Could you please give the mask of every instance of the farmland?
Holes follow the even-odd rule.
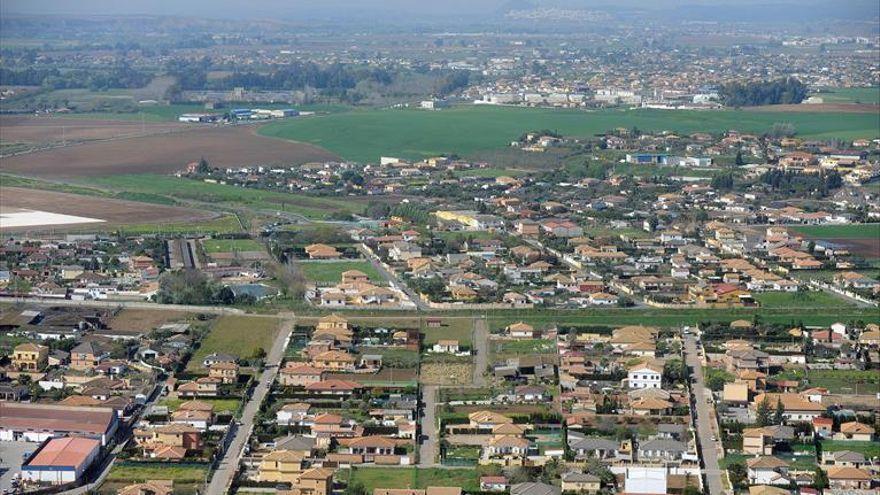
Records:
[[[364,273],[374,282],[380,282],[384,280],[382,276],[369,262],[363,261],[339,261],[337,262],[300,262],[298,265],[305,277],[309,280],[319,283],[338,283],[341,279],[341,274],[346,271],[351,270],[358,270]]]
[[[214,353],[222,353],[233,354],[243,358],[248,358],[254,355],[255,351],[261,348],[265,351],[269,350],[278,331],[278,320],[273,318],[238,316],[224,316],[217,320],[210,332],[205,338],[190,360],[188,366],[189,371],[202,369],[202,361],[205,356]]]
[[[107,222],[100,224],[104,230],[109,226],[133,225],[142,224],[187,223],[191,226],[195,223],[209,220],[218,216],[209,212],[177,207],[158,205],[146,205],[136,202],[116,199],[86,196],[52,191],[3,186],[0,190],[0,207],[7,209],[23,209],[56,212],[68,215],[96,218]],[[22,227],[18,229],[33,230],[41,227]]]
[[[880,87],[861,87],[839,88],[822,88],[820,92],[815,95],[821,97],[825,103],[860,103],[865,104],[880,105]]]
[[[880,224],[858,224],[836,225],[821,225],[803,226],[791,227],[794,231],[805,236],[817,239],[871,239],[880,238]]]
[[[187,163],[199,160],[202,156],[215,166],[240,166],[250,164],[263,164],[289,165],[313,161],[332,160],[335,156],[311,145],[271,139],[256,135],[252,126],[224,126],[226,127],[194,128],[174,133],[87,143],[83,144],[56,148],[5,158],[2,163],[2,170],[30,176],[60,178],[70,178],[104,176],[112,174],[151,173],[169,173],[183,169]]]
[[[4,130],[2,140],[3,144],[20,143],[26,143],[31,145],[67,142],[67,143],[151,134],[183,129],[185,125],[176,123],[166,123],[87,119],[9,116],[0,116],[0,125]]]
[[[437,112],[391,109],[353,111],[314,118],[270,123],[258,131],[264,135],[311,143],[351,160],[376,161],[381,154],[414,159],[445,153],[456,153],[462,155],[504,147],[522,133],[530,130],[548,128],[573,137],[585,137],[617,127],[637,127],[643,130],[670,130],[686,133],[698,131],[719,132],[735,129],[758,133],[767,131],[777,122],[790,122],[803,138],[839,138],[877,137],[876,119],[874,114],[832,113],[772,113],[725,110],[716,111],[606,110],[591,112],[555,109],[531,109],[479,106],[461,106]]]

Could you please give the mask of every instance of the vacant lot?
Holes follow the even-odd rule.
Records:
[[[206,253],[212,254],[215,253],[242,252],[264,251],[263,245],[256,241],[251,239],[207,239],[202,241],[202,245]]]
[[[139,203],[131,201],[71,194],[51,191],[10,187],[0,187],[0,209],[26,209],[101,219],[107,223],[98,224],[102,230],[106,230],[108,225],[114,226],[134,224],[189,222],[198,222],[213,219],[216,215],[208,212],[186,208]],[[39,227],[22,227],[16,230],[35,230]]]
[[[401,488],[424,489],[430,486],[450,486],[459,487],[468,492],[479,492],[478,471],[472,468],[458,469],[441,469],[437,468],[419,469],[413,467],[405,468],[377,467],[375,468],[355,468],[351,470],[349,484],[358,483],[363,485],[366,493],[372,493],[375,488]]]
[[[458,340],[460,345],[465,346],[470,346],[472,342],[473,328],[473,319],[465,318],[441,318],[441,326],[438,328],[423,327],[423,343],[429,347],[441,339],[448,340]]]
[[[853,306],[848,300],[824,292],[814,291],[807,292],[797,292],[793,293],[785,292],[771,292],[757,293],[753,294],[754,299],[759,302],[762,307],[775,308],[788,308],[807,307],[811,308]]]
[[[438,362],[434,363],[422,363],[420,370],[420,382],[424,384],[431,384],[452,386],[470,383],[472,379],[474,365],[472,363]]]
[[[190,360],[187,367],[190,371],[203,370],[202,361],[204,357],[212,353],[225,353],[235,355],[241,358],[251,358],[260,347],[268,353],[278,332],[278,320],[273,318],[240,316],[223,316],[217,320],[210,332],[205,338]]]
[[[42,151],[3,159],[0,167],[4,171],[39,177],[68,178],[138,173],[169,173],[184,169],[186,164],[204,158],[214,166],[238,166],[250,164],[263,164],[289,165],[314,161],[333,160],[335,156],[311,145],[273,139],[255,135],[253,126],[227,126],[187,130],[177,133],[88,143]]]
[[[113,317],[109,324],[110,328],[115,332],[127,331],[133,333],[147,333],[156,328],[166,323],[174,321],[180,321],[186,317],[186,313],[178,311],[141,309],[123,309]]]
[[[377,161],[380,155],[390,155],[413,159],[444,153],[469,154],[503,147],[526,131],[548,128],[572,137],[585,137],[618,127],[635,128],[651,131],[668,130],[686,133],[697,132],[722,132],[733,129],[748,132],[761,133],[769,131],[776,122],[792,123],[800,137],[853,139],[858,137],[873,138],[878,136],[875,113],[755,112],[734,110],[696,111],[653,110],[649,109],[588,111],[555,109],[534,109],[480,106],[460,106],[437,112],[394,109],[378,109],[347,112],[307,119],[280,121],[261,127],[260,134],[314,144],[348,159],[362,161]]]
[[[174,493],[185,495],[196,494],[204,482],[208,471],[208,465],[163,463],[125,463],[117,462],[111,470],[104,484],[99,488],[98,493],[102,494],[115,494],[123,487],[130,484],[152,480],[174,480]]]
[[[384,282],[382,275],[375,269],[371,263],[364,261],[341,261],[337,262],[299,262],[298,265],[307,279],[319,283],[339,283],[343,272],[351,270],[358,270],[364,273],[374,282]]]

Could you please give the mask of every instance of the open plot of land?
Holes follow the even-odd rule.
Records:
[[[204,157],[214,166],[240,166],[244,164],[285,165],[335,159],[334,155],[311,145],[268,138],[256,135],[252,126],[222,126],[224,127],[201,128],[175,133],[88,143],[52,149],[6,158],[0,162],[1,170],[31,176],[61,178],[86,177],[116,174],[147,173],[168,173],[184,169],[186,164]]]
[[[197,222],[212,219],[215,215],[207,212],[178,207],[158,205],[148,205],[131,201],[87,196],[43,190],[29,189],[13,187],[0,187],[0,209],[5,210],[22,209],[42,211],[100,220],[112,225],[181,222]],[[70,224],[71,222],[53,223],[50,217],[43,226]],[[32,230],[34,226],[20,225],[15,230]],[[10,224],[10,229],[17,227]],[[2,229],[7,230],[3,224]]]
[[[202,241],[202,245],[205,251],[210,254],[214,253],[245,252],[264,251],[263,246],[257,241],[250,239],[207,239]]]
[[[349,484],[361,484],[365,489],[365,493],[372,493],[375,488],[402,488],[423,489],[429,486],[452,486],[459,487],[468,492],[479,492],[478,473],[476,469],[445,469],[433,468],[429,469],[372,467],[370,468],[353,468],[350,473]]]
[[[430,346],[440,340],[458,340],[460,345],[470,346],[472,342],[473,330],[473,320],[466,318],[448,319],[441,319],[441,326],[436,328],[423,328],[424,337],[423,340],[424,344]]]
[[[791,104],[769,105],[745,108],[746,110],[756,112],[785,112],[796,113],[800,112],[813,113],[866,113],[876,115],[880,108],[875,104],[837,103],[822,103],[820,104]]]
[[[869,258],[880,258],[880,223],[868,224],[826,225],[792,227],[794,231],[807,237],[819,240],[827,240],[849,249],[853,254]]]
[[[319,283],[336,283],[340,282],[342,273],[351,270],[358,270],[366,274],[372,282],[383,282],[384,278],[382,276],[371,263],[364,261],[344,261],[322,262],[308,262],[300,261],[298,265],[306,279]]]
[[[24,116],[8,116],[0,116],[0,127],[4,128],[0,140],[4,143],[18,143],[39,144],[86,141],[108,139],[129,136],[136,136],[167,132],[184,128],[185,124],[105,120],[94,120],[86,119]]]
[[[443,362],[435,362],[433,363],[422,363],[420,370],[420,383],[427,384],[446,385],[453,386],[471,382],[474,369],[473,363]]]
[[[831,307],[852,306],[852,303],[847,300],[825,292],[815,291],[810,291],[806,292],[771,292],[757,293],[753,294],[754,299],[763,307],[778,308],[809,307]]]
[[[118,462],[113,466],[104,483],[99,490],[99,493],[115,494],[121,488],[129,484],[154,480],[174,480],[174,493],[187,495],[196,493],[204,481],[208,471],[208,465],[160,463],[124,463]]]
[[[114,316],[108,325],[116,332],[147,333],[160,326],[166,323],[174,321],[179,321],[187,317],[185,312],[163,309],[159,310],[143,309],[123,309]]]
[[[826,440],[821,442],[823,452],[824,451],[835,451],[848,450],[861,453],[867,458],[873,458],[880,457],[880,442],[862,441],[838,441]]]
[[[268,353],[279,329],[279,321],[273,318],[263,317],[233,316],[223,316],[217,320],[212,328],[190,360],[187,367],[191,371],[203,369],[202,361],[204,357],[212,353],[223,353],[236,355],[241,358],[250,358],[260,347]]]
[[[735,110],[699,111],[655,110],[651,109],[586,111],[554,109],[533,109],[481,106],[460,106],[436,112],[414,110],[384,109],[355,111],[305,119],[274,122],[262,127],[259,132],[264,135],[312,143],[348,159],[362,161],[376,161],[382,154],[414,159],[445,153],[456,153],[462,155],[504,147],[522,133],[530,130],[548,128],[572,137],[585,137],[618,127],[635,127],[650,131],[668,130],[685,133],[698,132],[723,132],[732,129],[757,133],[767,132],[778,122],[792,123],[801,138],[873,138],[879,134],[876,123],[876,115],[868,113],[751,112]]]

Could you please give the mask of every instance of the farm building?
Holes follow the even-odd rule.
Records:
[[[113,409],[107,408],[83,407],[1,402],[0,407],[0,441],[22,441],[41,442],[47,439],[67,434],[79,435],[100,440],[101,445],[107,444],[118,428],[118,417]]]

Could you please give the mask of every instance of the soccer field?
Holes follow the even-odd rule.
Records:
[[[549,128],[571,137],[587,137],[619,127],[632,128],[649,131],[669,130],[681,133],[739,131],[757,133],[768,132],[776,122],[792,123],[801,138],[873,138],[879,135],[874,114],[839,113],[779,112],[771,113],[730,110],[695,111],[642,109],[589,111],[558,109],[537,109],[465,105],[434,112],[409,109],[382,109],[360,110],[303,119],[294,119],[271,123],[261,128],[259,134],[314,144],[350,160],[375,162],[382,156],[396,156],[413,159],[446,153],[463,155],[507,146],[524,132]]]

